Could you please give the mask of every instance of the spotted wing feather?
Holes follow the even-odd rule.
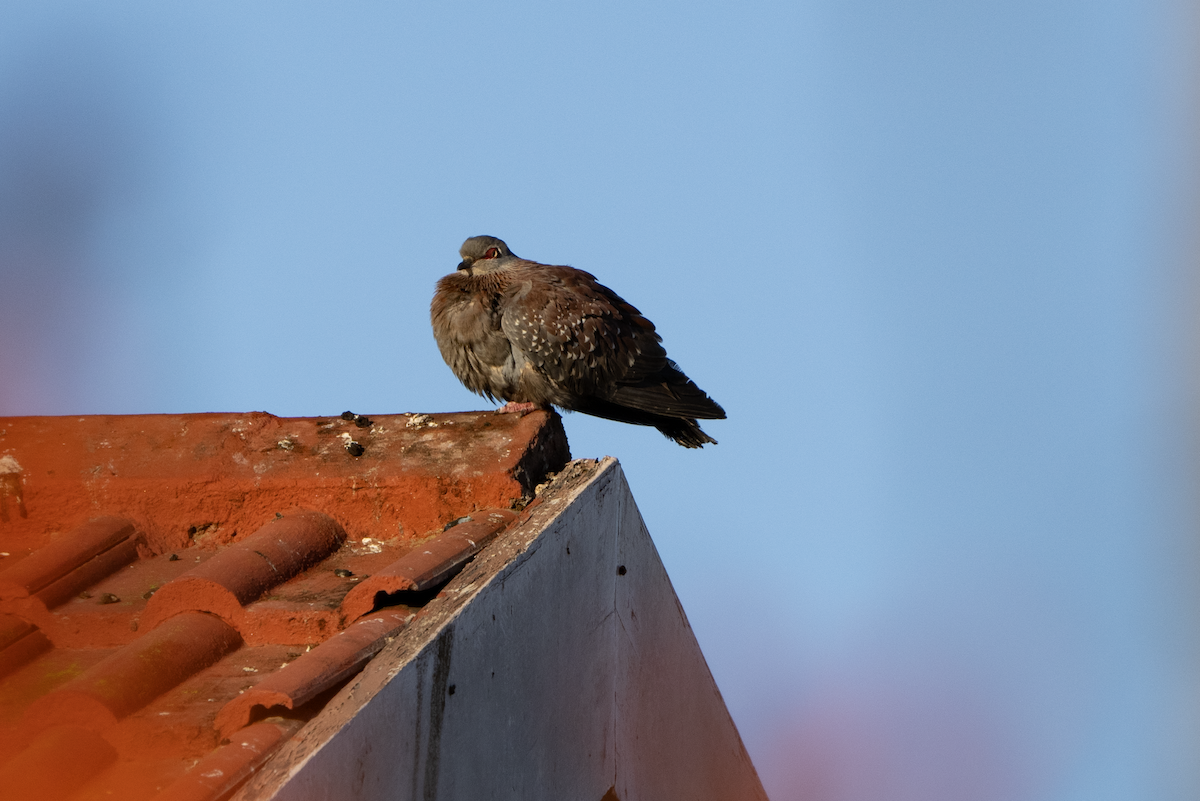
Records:
[[[637,309],[596,281],[592,275],[569,267],[530,265],[513,272],[508,296],[503,302],[502,330],[513,346],[520,349],[539,373],[565,390],[578,395],[602,394],[616,382],[636,381],[661,369],[667,364],[666,354],[652,323],[641,316]]]
[[[509,293],[503,304],[502,330],[514,347],[520,349],[538,372],[572,399],[555,401],[565,407],[628,422],[646,422],[637,411],[664,415],[713,419],[724,417],[724,412],[668,359],[654,326],[638,310],[586,272],[568,267],[531,264],[513,273]]]

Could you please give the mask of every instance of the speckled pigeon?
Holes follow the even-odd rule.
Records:
[[[683,447],[696,448],[717,442],[700,429],[696,419],[724,419],[726,413],[668,358],[654,327],[639,311],[586,272],[567,266],[546,265],[516,257],[500,238],[477,235],[464,241],[457,271],[438,281],[431,308],[432,328],[443,358],[467,388],[490,399],[500,398],[508,402],[501,411],[518,411],[555,406],[621,422],[653,426]]]

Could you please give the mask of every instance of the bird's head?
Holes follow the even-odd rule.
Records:
[[[503,269],[518,259],[510,250],[504,241],[492,236],[481,235],[468,238],[459,250],[462,260],[457,269],[472,275],[484,274]]]

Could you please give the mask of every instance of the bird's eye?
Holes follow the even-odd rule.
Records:
[[[497,258],[500,254],[499,249],[495,247],[491,247],[486,250],[484,257],[486,259],[490,259]]]

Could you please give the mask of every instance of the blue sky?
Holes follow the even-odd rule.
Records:
[[[567,415],[573,455],[618,457],[722,691],[773,799],[1194,799],[1200,782],[1195,765],[1196,618],[1186,417],[1192,164],[1184,147],[1194,89],[1183,8],[1147,2],[811,3],[516,4],[6,3],[0,19],[0,415],[268,410],[281,416],[483,409],[442,364],[427,324],[433,282],[456,266],[461,240],[482,232],[503,237],[520,256],[589,270],[655,320],[671,356],[730,413],[705,427],[721,445],[687,452],[650,430]]]

